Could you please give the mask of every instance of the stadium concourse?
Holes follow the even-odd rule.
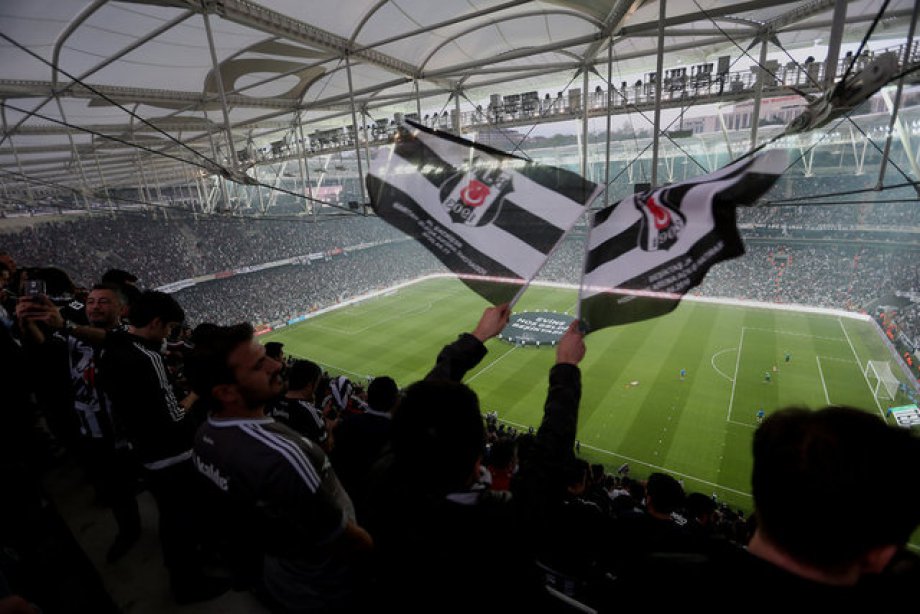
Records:
[[[712,492],[689,492],[694,478],[640,461],[589,464],[591,445],[576,438],[580,415],[634,409],[589,370],[593,340],[572,325],[553,347],[530,348],[542,366],[515,384],[548,391],[534,427],[504,423],[467,384],[517,347],[483,363],[513,313],[503,304],[439,323],[448,346],[430,349],[428,374],[416,383],[392,381],[398,338],[382,349],[367,381],[323,371],[321,350],[302,361],[258,337],[422,277],[450,272],[422,244],[384,222],[366,181],[411,129],[466,139],[580,176],[579,182],[600,186],[590,212],[632,197],[660,188],[718,172],[761,148],[788,156],[787,167],[755,205],[720,211],[736,225],[746,254],[715,265],[691,294],[724,302],[865,313],[885,359],[863,366],[842,322],[838,324],[860,370],[872,366],[876,392],[916,404],[920,367],[920,43],[916,35],[920,4],[910,0],[351,0],[34,0],[4,4],[0,14],[0,421],[0,613],[485,611],[612,612],[638,608],[664,611],[704,603],[707,610],[898,612],[916,600],[920,563],[916,549],[920,507],[918,437],[872,410],[763,407],[743,390],[752,424],[739,422],[753,467],[744,510]],[[577,286],[584,270],[592,216],[584,214],[567,233],[561,228],[536,279]],[[713,367],[730,391],[729,423],[746,327],[739,342],[716,353],[736,361],[734,378]],[[689,391],[695,375],[681,366],[668,374]],[[640,348],[616,347],[622,358],[647,361]],[[627,384],[636,398],[652,388],[643,377]],[[765,388],[778,366],[755,376]],[[905,425],[920,411],[904,405]]]

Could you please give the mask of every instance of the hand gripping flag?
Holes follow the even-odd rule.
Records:
[[[366,182],[372,206],[378,216],[416,239],[472,289],[494,304],[510,301],[537,273],[554,248],[572,227],[598,192],[598,187],[573,172],[538,164],[441,132],[435,132],[408,122],[401,130],[393,147],[379,149],[370,167]]]
[[[585,267],[580,293],[580,315],[589,331],[664,315],[676,308],[682,295],[701,282],[709,268],[715,263],[742,255],[744,250],[735,222],[735,206],[752,204],[770,188],[785,169],[786,157],[784,151],[771,151],[734,163],[708,175],[631,196],[597,212],[589,234]]]

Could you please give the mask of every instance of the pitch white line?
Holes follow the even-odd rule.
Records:
[[[855,362],[851,359],[847,358],[843,358],[828,356],[821,356],[819,357],[823,360],[830,360],[848,363],[851,364]]]
[[[741,333],[737,354],[734,376],[732,379],[732,387],[730,401],[726,420],[730,421],[731,417],[733,402],[737,380],[743,346],[743,342],[745,330],[742,326]]]
[[[715,358],[720,355],[737,349],[739,348],[730,348],[728,349],[722,350],[712,355],[711,360],[711,364],[714,370],[723,377],[728,380],[734,382],[733,378],[728,376],[719,369],[715,364]]]
[[[743,327],[749,330],[753,330],[793,336],[807,337],[809,338],[833,341],[844,341],[844,339],[833,337],[828,337],[813,335],[812,334],[795,332],[776,329],[753,327]]]
[[[816,361],[818,368],[820,377],[826,400],[827,404],[830,405],[831,401],[830,402],[828,391],[823,373],[823,370],[821,364],[820,357],[816,355]]]
[[[474,380],[482,374],[489,370],[499,362],[507,356],[516,350],[520,346],[514,346],[508,351],[489,364],[466,380],[467,385]]]
[[[874,393],[872,393],[872,388],[865,373],[862,368],[860,360],[857,353],[843,324],[842,320],[838,317],[838,321],[844,334],[856,361],[858,369],[863,376],[863,377],[883,420],[887,422],[885,415]]]
[[[371,324],[360,329],[346,328],[342,328],[314,323],[313,326],[320,329],[348,336],[353,336],[361,334],[373,328],[378,328],[382,324],[390,321],[408,316],[420,314],[430,311],[434,304],[445,299],[437,299],[415,309],[400,313],[395,314],[391,316],[376,320]],[[348,314],[358,316],[359,315],[363,316],[365,314]]]
[[[327,363],[323,362],[317,362],[319,365],[337,372],[348,374],[363,378],[371,377],[367,374],[362,374]]]
[[[638,464],[685,478],[746,497],[751,497],[750,493],[745,492],[709,481],[668,468],[653,464],[637,459],[587,444],[582,442],[581,447],[590,449],[595,451],[626,460],[626,461]],[[508,420],[500,419],[500,421],[513,426],[521,428],[529,428],[529,426],[516,423]]]
[[[733,424],[746,427],[752,429],[758,428],[754,425],[734,420],[727,420],[727,422]]]

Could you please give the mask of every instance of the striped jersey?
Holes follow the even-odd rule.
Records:
[[[314,560],[321,556],[315,549],[336,539],[355,516],[351,500],[341,485],[326,455],[318,445],[295,431],[269,417],[254,419],[219,419],[211,417],[199,429],[195,438],[193,459],[198,471],[229,497],[230,502],[253,510],[260,518],[252,519],[265,527],[266,553],[287,559]]]
[[[190,458],[195,425],[176,400],[163,358],[159,351],[159,345],[132,334],[114,330],[106,335],[100,360],[102,371],[105,375],[102,386],[111,401],[113,414],[119,425],[123,426],[127,437],[141,462],[149,470],[159,470]]]

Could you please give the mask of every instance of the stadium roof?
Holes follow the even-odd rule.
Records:
[[[95,196],[99,189],[136,186],[141,173],[149,184],[186,184],[195,173],[213,172],[213,162],[294,134],[351,127],[355,111],[358,125],[429,106],[447,106],[450,95],[459,91],[464,100],[480,100],[488,95],[565,87],[581,67],[607,63],[610,44],[621,74],[654,72],[659,32],[659,3],[654,0],[258,0],[10,0],[0,7],[3,61],[0,65],[3,135],[0,145],[0,198],[5,208],[21,201],[28,184],[31,198],[50,197],[74,189]],[[860,41],[884,4],[877,0],[669,0],[664,23],[664,50],[672,64],[710,61],[718,55],[737,55],[763,39],[787,49],[810,47],[820,38],[827,41],[837,3],[847,5],[842,41]],[[905,39],[914,0],[890,0],[875,33],[887,39]],[[224,145],[232,132],[233,152]]]

